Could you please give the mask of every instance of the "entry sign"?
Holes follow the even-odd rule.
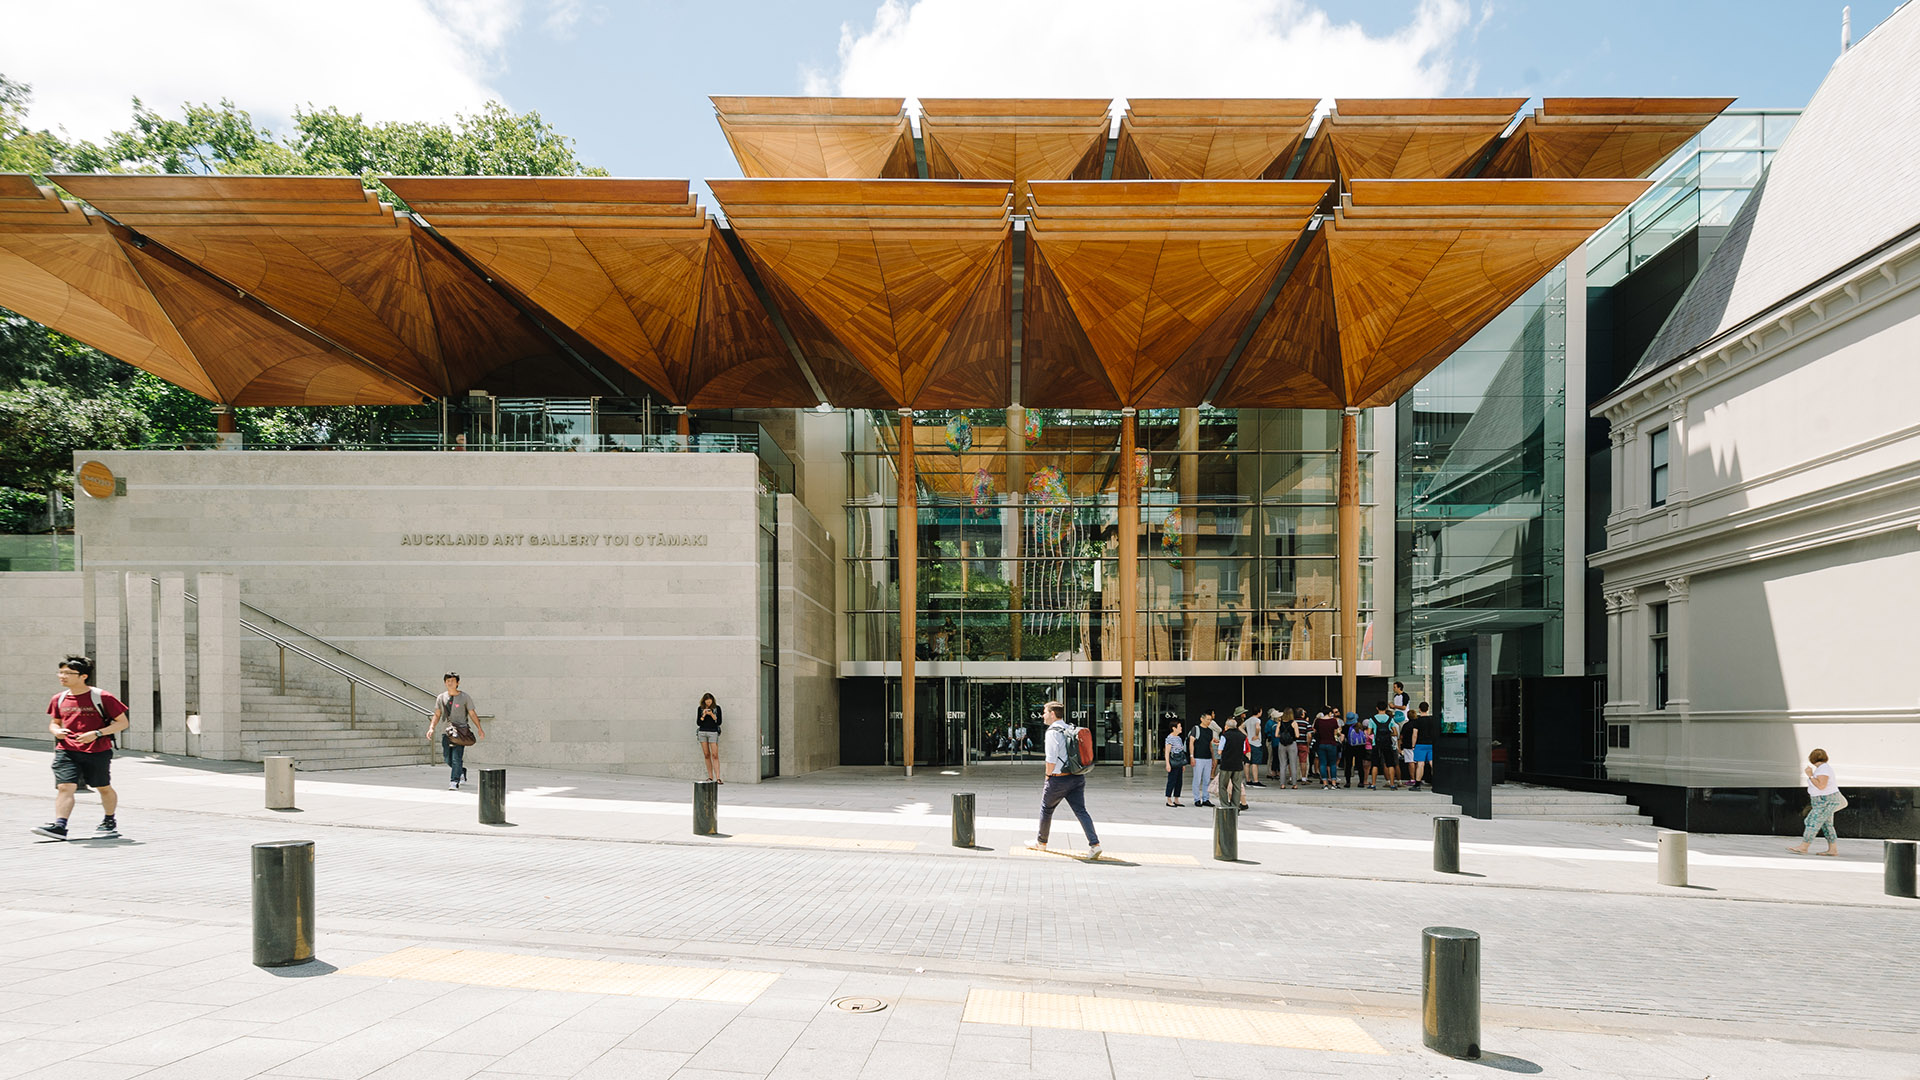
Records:
[[[113,496],[116,488],[114,475],[106,465],[97,461],[88,461],[83,464],[77,474],[79,486],[84,493],[93,498],[105,498]]]

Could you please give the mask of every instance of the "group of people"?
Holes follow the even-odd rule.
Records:
[[[1166,806],[1181,806],[1186,768],[1193,768],[1193,804],[1213,807],[1216,789],[1220,803],[1246,809],[1245,788],[1269,786],[1259,778],[1263,766],[1275,787],[1294,788],[1318,786],[1327,791],[1343,785],[1379,788],[1418,790],[1426,783],[1426,773],[1431,764],[1437,724],[1426,701],[1413,708],[1401,684],[1396,682],[1394,698],[1378,703],[1372,714],[1341,713],[1330,706],[1310,715],[1305,708],[1270,708],[1263,713],[1240,708],[1216,727],[1216,710],[1206,710],[1190,728],[1179,716],[1166,716],[1167,732],[1162,745]]]

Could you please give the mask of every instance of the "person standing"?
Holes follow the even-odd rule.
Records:
[[[56,739],[52,765],[56,788],[56,819],[32,830],[36,834],[58,840],[68,839],[68,826],[78,786],[83,782],[99,793],[104,817],[92,835],[95,839],[117,837],[117,793],[112,785],[110,770],[114,735],[130,726],[128,708],[116,698],[89,685],[94,668],[90,657],[70,653],[57,665],[57,677],[63,689],[48,702],[49,732]]]
[[[1189,760],[1182,722],[1176,717],[1170,719],[1169,731],[1164,741],[1163,756],[1167,774],[1165,795],[1167,807],[1181,807],[1180,798],[1185,767]]]
[[[1244,732],[1239,728],[1237,719],[1229,718],[1217,741],[1216,762],[1221,803],[1242,810],[1247,810],[1244,773],[1250,751],[1250,744]]]
[[[1390,697],[1389,704],[1395,709],[1405,712],[1410,707],[1411,701],[1402,682],[1396,681],[1393,684],[1393,692]]]
[[[1269,770],[1269,775],[1280,786],[1286,788],[1297,788],[1299,779],[1297,747],[1298,736],[1291,711],[1274,710],[1270,714],[1271,735],[1269,741],[1272,747],[1270,758],[1275,766]]]
[[[718,748],[723,716],[723,711],[712,693],[704,693],[696,708],[696,738],[701,751],[708,782],[725,783],[718,774]]]
[[[1199,725],[1193,729],[1189,741],[1194,770],[1193,806],[1211,806],[1210,788],[1214,766],[1214,746],[1218,732],[1212,725],[1214,713],[1211,709],[1201,714]]]
[[[444,691],[436,699],[436,706],[426,735],[431,741],[442,720],[448,725],[441,737],[444,760],[450,771],[449,790],[457,790],[466,777],[464,753],[466,747],[484,737],[473,699],[460,688],[460,676],[456,671],[443,674]]]
[[[1434,760],[1436,725],[1429,703],[1424,701],[1418,703],[1415,714],[1409,722],[1416,735],[1417,741],[1414,746],[1414,757],[1411,768],[1416,790],[1424,784],[1430,785],[1426,775]]]
[[[1093,821],[1085,805],[1085,774],[1078,769],[1079,751],[1075,729],[1066,722],[1064,703],[1050,700],[1044,707],[1044,715],[1049,722],[1044,735],[1044,758],[1045,780],[1037,838],[1031,850],[1046,851],[1050,833],[1052,816],[1060,801],[1065,800],[1081,825],[1088,841],[1090,858],[1100,858],[1102,851]]]
[[[1835,814],[1845,803],[1827,753],[1822,749],[1816,748],[1810,752],[1807,765],[1803,770],[1804,782],[1810,798],[1810,807],[1805,819],[1802,843],[1787,849],[1798,854],[1806,854],[1816,833],[1824,832],[1829,847],[1819,855],[1837,856],[1837,833],[1833,819]]]
[[[1259,779],[1259,768],[1267,763],[1269,758],[1267,743],[1264,737],[1261,711],[1257,709],[1242,715],[1241,720],[1241,728],[1250,747],[1248,757],[1246,780],[1248,786],[1265,786]]]
[[[1426,745],[1421,735],[1417,715],[1410,713],[1400,725],[1400,740],[1403,761],[1406,769],[1409,789],[1419,790],[1422,771],[1421,749]]]
[[[1331,710],[1323,710],[1315,719],[1313,725],[1314,752],[1318,771],[1323,790],[1333,790],[1337,785],[1337,760],[1339,752],[1340,726]]]

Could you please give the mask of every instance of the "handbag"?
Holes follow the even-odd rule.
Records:
[[[447,738],[451,745],[465,747],[474,745],[477,740],[472,729],[469,725],[450,721],[447,733]]]
[[[1849,803],[1844,793],[1838,793],[1835,809],[1837,811],[1846,809]]]
[[[1185,750],[1181,750],[1173,753],[1170,757],[1170,765],[1174,768],[1183,768],[1191,763],[1191,755]]]

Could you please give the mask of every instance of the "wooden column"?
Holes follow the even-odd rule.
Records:
[[[236,419],[232,407],[224,404],[214,404],[212,408],[216,424],[216,432],[222,434],[230,434],[236,431]]]
[[[898,567],[900,632],[900,681],[903,735],[903,762],[907,775],[911,777],[915,759],[915,672],[917,625],[917,493],[913,411],[901,408],[899,415],[897,469],[898,490],[896,524]]]
[[[684,439],[691,438],[691,411],[684,407],[675,407],[673,411],[676,415],[676,429],[678,436]]]
[[[1358,409],[1349,408],[1342,411],[1337,522],[1341,677],[1343,708],[1345,712],[1358,712],[1357,669],[1359,649],[1360,573],[1360,539],[1361,521],[1358,438]]]
[[[1021,661],[1023,650],[1024,564],[1020,561],[1024,543],[1024,496],[1026,484],[1025,451],[1025,411],[1022,406],[1012,405],[1006,411],[1007,480],[1008,494],[1007,511],[1010,516],[1010,525],[1003,534],[1005,539],[1003,545],[1009,569],[1009,661]]]
[[[1195,607],[1198,578],[1197,510],[1194,504],[1198,498],[1199,470],[1199,410],[1195,408],[1179,409],[1177,434],[1179,454],[1179,492],[1180,552],[1182,589],[1181,614],[1186,640],[1186,661],[1201,659],[1198,637],[1199,625]]]
[[[1124,768],[1127,776],[1132,776],[1135,758],[1137,626],[1137,588],[1139,533],[1139,485],[1135,462],[1137,447],[1136,409],[1130,407],[1121,409],[1120,458],[1120,491],[1117,566],[1120,597],[1118,608],[1119,625],[1118,642],[1121,671],[1121,708],[1123,720]]]

